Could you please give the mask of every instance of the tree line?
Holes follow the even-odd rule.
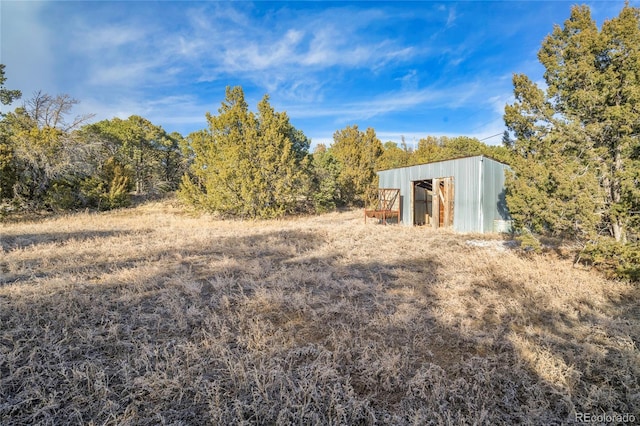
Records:
[[[0,117],[0,201],[3,211],[20,209],[27,210],[47,209],[52,210],[69,210],[83,208],[103,210],[129,206],[132,194],[154,194],[177,189],[187,165],[183,155],[184,139],[177,133],[168,134],[160,127],[139,116],[132,116],[125,120],[117,118],[88,124],[92,116],[71,116],[72,108],[79,102],[67,95],[54,96],[38,92],[20,107]],[[20,91],[4,89],[4,65],[0,65],[0,99],[4,105],[9,104],[21,96]]]
[[[185,137],[171,133],[139,116],[86,123],[91,117],[68,118],[76,99],[37,93],[21,107],[0,117],[0,203],[23,208],[73,209],[86,208],[107,209],[128,206],[132,194],[151,194],[174,191],[187,205],[222,216],[270,218],[297,212],[323,212],[343,206],[363,206],[375,198],[377,183],[376,171],[470,155],[487,155],[510,165],[513,171],[507,178],[506,198],[515,233],[523,245],[539,251],[544,235],[573,241],[581,246],[580,258],[620,275],[640,279],[640,76],[640,10],[626,4],[618,16],[605,22],[599,30],[587,6],[575,6],[562,26],[558,24],[543,42],[538,57],[545,69],[543,89],[524,75],[513,75],[514,102],[504,108],[506,129],[502,146],[489,146],[472,137],[426,137],[410,148],[406,143],[381,142],[373,129],[351,125],[335,132],[331,146],[319,145],[310,153],[311,140],[292,125],[286,112],[275,112],[266,95],[252,112],[240,87],[228,87],[217,115],[206,113],[208,127]],[[0,100],[5,106],[21,96],[20,91],[5,89],[4,66],[0,67]]]
[[[377,194],[377,178],[376,171],[463,156],[482,154],[505,160],[510,153],[505,148],[488,146],[474,138],[462,137],[428,137],[419,141],[417,148],[408,147],[406,143],[380,142],[373,128],[362,130],[355,124],[335,132],[330,147],[319,143],[310,154],[310,142],[304,133],[292,126],[286,112],[275,112],[266,95],[258,104],[256,114],[250,111],[240,86],[226,89],[226,97],[216,116],[207,113],[208,129],[191,134],[188,138],[190,166],[183,178],[178,195],[189,205],[215,214],[255,218],[268,218],[296,212],[323,212],[346,206],[363,206],[374,201]]]
[[[587,6],[574,6],[564,25],[556,25],[543,42],[537,57],[545,69],[544,78],[545,87],[541,88],[525,75],[515,75],[513,79],[515,102],[506,106],[504,118],[510,133],[505,138],[504,144],[512,154],[510,162],[514,172],[507,183],[507,203],[521,238],[534,248],[539,248],[539,235],[549,235],[572,239],[582,247],[581,255],[593,263],[621,275],[640,279],[640,68],[640,10],[626,4],[617,17],[605,21],[599,30]]]
[[[71,117],[72,109],[78,102],[67,95],[53,96],[39,92],[14,111],[2,115],[0,122],[0,195],[4,208],[66,210],[91,208],[102,210],[129,206],[133,195],[151,195],[175,191],[186,204],[218,215],[251,218],[271,218],[298,212],[323,212],[346,206],[361,206],[373,201],[377,193],[377,170],[405,166],[466,155],[485,154],[503,157],[508,153],[503,147],[490,147],[472,138],[428,137],[419,141],[416,150],[404,143],[381,142],[372,128],[362,130],[355,124],[335,132],[331,146],[319,145],[311,152],[311,141],[290,123],[287,113],[274,111],[267,95],[258,103],[256,113],[250,110],[241,87],[229,87],[217,115],[206,113],[208,127],[184,137],[177,133],[170,133],[142,117],[134,115],[126,119],[115,118],[88,124],[92,116]],[[20,97],[20,92],[4,88],[4,65],[0,71],[3,103],[8,104]]]

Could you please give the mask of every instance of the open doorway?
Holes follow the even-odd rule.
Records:
[[[454,199],[454,190],[453,177],[445,177],[447,178],[425,179],[412,182],[412,202],[413,224],[418,226],[429,225],[434,228],[449,227],[453,225]]]

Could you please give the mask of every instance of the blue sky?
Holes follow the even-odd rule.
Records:
[[[504,127],[502,116],[504,105],[511,101],[513,73],[525,73],[535,81],[541,81],[543,70],[535,56],[545,36],[570,16],[571,1],[517,1],[305,2],[75,1],[0,1],[0,62],[6,65],[7,88],[23,91],[23,100],[38,90],[54,95],[65,93],[80,101],[75,114],[96,113],[94,120],[140,115],[170,131],[186,134],[206,127],[205,112],[216,114],[227,86],[241,85],[252,110],[267,92],[276,111],[287,111],[294,126],[302,130],[314,143],[331,144],[334,131],[356,124],[362,129],[373,127],[381,141],[405,139],[411,145],[426,136],[472,136],[497,145]],[[617,15],[625,3],[621,1],[587,2],[598,24]]]

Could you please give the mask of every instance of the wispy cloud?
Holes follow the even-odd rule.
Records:
[[[456,86],[440,87],[436,85],[420,89],[407,88],[402,90],[395,90],[376,95],[372,97],[318,108],[310,105],[299,107],[293,106],[289,112],[296,117],[310,117],[315,116],[336,117],[336,122],[350,122],[356,120],[365,119],[396,112],[411,111],[422,108],[437,109],[461,108],[466,105],[477,105],[480,101],[484,104],[485,100],[478,97],[478,91],[481,83],[475,82],[469,82]]]
[[[120,99],[116,102],[105,103],[104,99],[96,98],[90,98],[83,100],[75,109],[77,114],[95,114],[100,119],[116,117],[125,119],[132,115],[141,115],[156,124],[163,124],[168,130],[172,128],[197,124],[199,128],[206,128],[206,122],[205,113],[211,106],[203,104],[196,96],[188,95],[183,95],[158,97],[150,99],[134,99],[130,98]]]
[[[396,79],[401,82],[401,86],[403,91],[414,90],[418,88],[419,80],[418,73],[416,69],[411,69],[403,76]]]
[[[456,8],[452,6],[452,7],[449,8],[448,13],[446,24],[446,27],[449,28],[455,23],[457,17],[456,14]]]
[[[143,28],[120,24],[116,25],[110,25],[100,28],[93,29],[86,27],[91,23],[85,23],[76,29],[77,38],[74,41],[74,48],[79,51],[84,52],[98,52],[102,53],[106,50],[110,50],[129,45],[143,41],[148,34]]]
[[[511,74],[524,73],[539,81],[543,72],[535,57],[541,41],[554,25],[569,17],[570,5],[564,2],[467,2],[453,3],[415,2],[399,5],[392,2],[192,2],[188,1],[136,2],[7,2],[2,2],[2,17],[0,54],[7,65],[8,87],[22,89],[26,96],[38,89],[54,94],[67,93],[81,101],[82,112],[97,112],[97,119],[137,114],[187,133],[205,125],[204,113],[217,110],[227,85],[241,85],[251,106],[268,92],[275,108],[287,111],[294,122],[316,140],[328,140],[336,129],[355,123],[375,127],[381,134],[416,135],[422,131],[448,135],[463,133],[485,137],[502,126],[502,110],[511,95]],[[598,3],[595,11],[608,17],[616,15],[620,8]]]
[[[302,13],[296,15],[296,19],[287,19],[285,10],[265,22],[252,19],[234,9],[234,13],[227,14],[228,6],[215,5],[213,15],[204,19],[201,14],[189,13],[191,26],[189,39],[183,41],[183,51],[189,52],[191,61],[210,62],[211,66],[202,67],[200,81],[212,81],[228,75],[243,76],[259,86],[263,85],[270,90],[281,90],[285,96],[295,96],[301,99],[316,99],[322,96],[319,92],[323,86],[318,78],[310,79],[309,74],[333,68],[356,69],[376,69],[390,63],[397,64],[411,59],[415,51],[414,47],[405,45],[399,41],[366,32],[366,27],[386,18],[380,11],[370,10],[358,13],[358,19],[353,19],[349,8],[333,8],[312,14]],[[223,6],[226,13],[220,13]],[[303,90],[307,87],[314,92]],[[309,80],[314,80],[313,84],[309,84]]]

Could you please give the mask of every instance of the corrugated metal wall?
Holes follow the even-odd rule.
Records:
[[[453,228],[460,232],[493,232],[494,219],[508,219],[504,202],[504,171],[508,166],[486,157],[476,156],[387,170],[378,172],[380,188],[399,188],[401,197],[401,213],[403,225],[412,225],[412,207],[411,202],[412,186],[414,181],[450,177],[454,177],[454,213]]]
[[[505,170],[510,168],[506,165],[485,157],[483,162],[484,166],[483,199],[483,210],[485,213],[483,227],[483,232],[491,232],[495,230],[494,221],[499,220],[509,220],[510,218],[506,205],[505,192],[504,183],[505,185]]]

